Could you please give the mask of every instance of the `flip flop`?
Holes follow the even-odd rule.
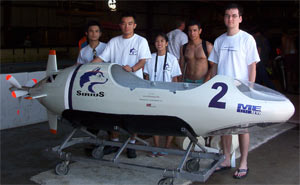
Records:
[[[241,179],[246,177],[248,175],[249,169],[250,168],[246,169],[239,169],[235,172],[237,172],[237,175],[235,174],[234,173],[233,178],[237,179]],[[240,173],[245,173],[245,175],[239,176],[238,175]]]
[[[168,153],[166,152],[158,152],[157,156],[161,157],[164,156],[168,155]]]
[[[150,153],[146,155],[149,157],[157,157],[157,154],[159,153],[155,152],[150,152]]]
[[[216,169],[215,172],[218,172],[231,169],[231,166],[226,166],[218,165],[220,166],[216,167],[220,169]]]

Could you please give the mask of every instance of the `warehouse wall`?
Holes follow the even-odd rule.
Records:
[[[1,101],[0,112],[0,130],[5,129],[17,127],[42,122],[47,120],[47,116],[46,109],[36,100],[27,100],[22,98],[18,99],[12,97],[10,90],[9,92],[10,84],[6,80],[6,74],[0,74],[0,87],[1,85],[0,92]],[[45,72],[33,72],[29,73],[18,73],[12,74],[19,82],[23,86],[27,81],[33,78],[37,79],[39,81],[45,77]],[[17,113],[19,109],[19,114]]]

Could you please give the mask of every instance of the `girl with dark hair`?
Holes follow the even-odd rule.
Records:
[[[168,52],[167,51],[168,41],[168,37],[163,33],[159,33],[156,37],[155,41],[155,45],[157,52],[153,53],[152,54],[152,58],[150,59],[146,62],[144,71],[145,75],[145,79],[153,81],[175,82],[177,82],[177,76],[180,76],[181,74],[180,66],[176,57]],[[149,154],[149,156],[154,157],[166,155],[168,153],[160,152],[153,152]],[[165,147],[169,148],[172,140],[174,136],[167,136]],[[154,141],[154,145],[159,148],[159,136],[153,136]]]

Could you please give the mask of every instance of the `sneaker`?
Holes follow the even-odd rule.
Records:
[[[155,152],[151,152],[146,155],[149,157],[157,157],[157,154],[159,153]]]
[[[117,152],[119,149],[119,147],[113,146],[105,146],[103,150],[103,154],[105,155],[109,155],[109,154]]]
[[[129,149],[128,147],[127,152],[127,157],[130,158],[136,158],[136,156],[137,158],[136,151],[135,149]]]

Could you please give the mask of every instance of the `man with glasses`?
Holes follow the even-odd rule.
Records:
[[[106,43],[100,42],[99,40],[101,36],[102,33],[100,28],[100,24],[96,21],[92,21],[88,22],[86,31],[85,33],[87,37],[88,43],[88,45],[80,50],[80,52],[77,61],[78,64],[84,64],[89,63],[99,55],[102,53],[106,46]]]
[[[227,28],[227,32],[223,34],[216,39],[214,43],[214,47],[209,57],[209,61],[211,61],[214,63],[211,71],[212,76],[218,74],[223,75],[230,76],[237,79],[246,80],[251,82],[255,82],[256,72],[256,63],[260,60],[256,46],[256,43],[254,39],[251,35],[244,31],[239,29],[239,25],[242,21],[242,8],[235,4],[229,4],[225,9],[224,22]],[[241,156],[239,168],[236,171],[233,176],[234,178],[239,179],[246,177],[249,171],[247,164],[248,151],[250,139],[249,133],[244,134],[239,134],[239,141]],[[230,155],[232,139],[232,135],[221,136],[221,140],[223,145],[223,149],[225,156],[225,161],[215,170],[218,171],[224,170],[226,169],[230,169]]]

